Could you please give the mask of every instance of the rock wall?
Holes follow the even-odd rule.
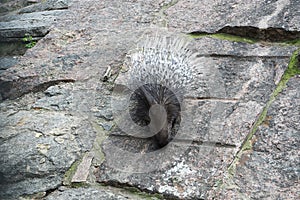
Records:
[[[19,42],[28,33],[38,42],[35,46],[18,55],[8,55],[8,45],[1,49],[0,71],[0,199],[28,198],[53,199],[85,198],[92,199],[295,199],[299,198],[299,140],[300,126],[299,93],[300,71],[299,66],[300,4],[297,0],[263,1],[254,0],[250,2],[235,0],[226,1],[166,0],[131,0],[77,1],[50,0],[46,1],[3,1],[0,19],[0,43]],[[135,49],[138,42],[151,35],[165,35],[166,31],[186,37],[190,42],[188,48],[197,54],[198,59],[191,90],[184,97],[185,112],[182,116],[180,135],[165,148],[149,151],[151,140],[136,138],[119,127],[112,106],[120,100],[114,89],[118,86],[125,87],[128,80],[124,62],[128,53]]]

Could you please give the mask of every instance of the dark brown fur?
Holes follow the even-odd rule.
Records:
[[[167,88],[163,86],[156,84],[145,84],[137,89],[131,97],[131,101],[132,103],[130,111],[132,119],[138,124],[144,126],[148,125],[152,119],[154,124],[162,124],[165,119],[162,118],[162,112],[148,113],[152,105],[158,104],[164,109],[167,115],[167,118],[164,124],[162,129],[154,136],[159,146],[162,147],[168,144],[172,140],[175,135],[174,124],[179,121],[180,117],[180,104],[179,100],[173,92]]]

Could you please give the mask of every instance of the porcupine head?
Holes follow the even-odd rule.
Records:
[[[149,37],[139,44],[137,49],[133,53],[129,54],[129,84],[132,91],[130,113],[134,122],[141,126],[149,126],[149,130],[156,140],[160,148],[166,145],[176,136],[175,125],[180,123],[181,104],[185,93],[191,84],[192,79],[193,64],[195,59],[195,55],[191,51],[187,49],[187,39],[176,36],[162,37],[156,36],[154,37]]]

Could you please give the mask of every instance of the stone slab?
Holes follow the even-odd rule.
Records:
[[[262,111],[264,105],[266,104],[288,65],[290,57],[297,48],[296,46],[285,47],[277,46],[262,46],[259,44],[250,44],[239,42],[224,41],[208,37],[204,37],[191,41],[189,47],[197,56],[197,64],[194,70],[194,79],[190,87],[185,96],[185,100],[182,105],[182,113],[186,116],[182,120],[181,126],[192,127],[193,131],[188,131],[189,135],[182,134],[179,139],[191,139],[202,142],[202,141],[233,145],[239,147],[249,132],[257,117]],[[125,106],[130,95],[123,93],[129,85],[128,80],[130,80],[129,73],[125,72],[120,74],[115,82],[120,91],[113,93],[112,103],[115,107],[123,102]],[[127,130],[115,131],[117,135],[126,135]],[[121,106],[125,113],[127,107]],[[124,114],[120,113],[119,119]],[[132,135],[129,129],[128,135]],[[193,116],[192,120],[189,116]],[[125,127],[120,126],[121,129]]]
[[[7,57],[0,57],[0,70],[4,70],[8,69],[8,68],[13,66],[17,64],[18,62],[18,58],[16,57],[9,57],[5,56]]]
[[[185,144],[179,145],[172,143],[166,149],[150,152],[131,152],[127,148],[121,149],[127,145],[116,144],[111,141],[106,141],[103,147],[106,157],[106,162],[101,165],[96,175],[98,182],[111,185],[125,185],[136,187],[143,191],[159,193],[163,195],[167,198],[194,199],[202,199],[207,197],[207,191],[215,184],[215,180],[221,177],[223,172],[231,161],[233,157],[234,148],[222,148],[214,146],[196,145],[187,145]]]
[[[5,16],[1,17],[0,28],[0,41],[4,42],[11,41],[19,41],[26,36],[24,34],[28,34],[34,38],[40,38],[46,35],[49,31],[51,26],[55,24],[58,17],[62,15],[64,11],[57,10],[55,11],[48,11],[16,15],[12,16]]]
[[[297,9],[297,1],[276,1],[269,1],[270,9],[265,8],[266,1],[252,4],[263,15],[259,15],[253,10],[241,12],[249,3],[239,2],[235,11],[216,19],[211,13],[205,15],[205,11],[212,11],[211,7],[220,1],[203,1],[203,5],[193,1],[171,1],[154,0],[156,1],[131,0],[122,2],[118,0],[96,1],[87,1],[73,0],[68,10],[56,18],[55,26],[34,48],[29,49],[17,65],[7,70],[0,76],[0,87],[3,98],[0,121],[2,137],[0,141],[1,161],[5,162],[0,179],[6,181],[13,177],[9,185],[1,184],[1,199],[40,192],[50,197],[65,199],[77,195],[82,199],[86,193],[91,199],[99,195],[104,198],[121,198],[108,191],[100,192],[93,188],[65,189],[61,188],[63,174],[70,168],[71,164],[91,148],[94,141],[94,132],[90,125],[101,120],[111,121],[114,117],[109,108],[110,102],[108,97],[112,88],[111,84],[122,66],[126,53],[136,46],[136,40],[149,33],[146,29],[152,26],[159,31],[161,20],[168,20],[170,31],[181,32],[215,32],[228,26],[254,26],[255,30],[259,28],[270,28],[266,39],[276,32],[280,36],[287,35],[286,39],[290,39],[299,33]],[[216,102],[225,108],[216,123],[229,116],[225,124],[214,123],[217,131],[224,128],[229,131],[216,137],[218,142],[207,143],[179,141],[170,145],[171,152],[165,158],[157,152],[137,151],[139,144],[143,150],[142,142],[112,135],[103,144],[106,161],[102,164],[98,163],[92,168],[98,168],[97,177],[98,182],[119,187],[132,186],[145,191],[162,193],[167,198],[209,198],[208,191],[226,176],[227,167],[231,163],[244,135],[250,128],[256,116],[260,111],[286,68],[290,55],[297,47],[285,47],[270,43],[248,44],[244,43],[223,41],[207,37],[193,40],[191,48],[198,53],[202,63],[213,67],[213,72],[219,72],[217,84],[226,85],[224,90],[206,87],[210,79],[203,79],[203,89],[195,84],[196,92],[190,94],[191,102],[197,102],[200,114],[210,114],[208,109],[213,107]],[[194,119],[200,126],[198,140],[207,140],[207,134],[200,135],[207,121],[206,117]],[[101,77],[109,66],[112,70],[112,75],[106,83],[101,82]],[[285,171],[294,179],[294,168]],[[241,19],[241,24],[234,22],[229,25],[230,17],[235,20]],[[284,182],[292,193],[294,188]],[[223,6],[233,6],[229,0]],[[247,32],[249,28],[233,30]],[[199,20],[200,16],[206,16],[204,22]],[[200,99],[214,96],[214,100]],[[187,7],[184,11],[180,9],[185,3]],[[70,79],[72,83],[59,82]],[[136,169],[143,169],[142,173],[137,173]],[[249,190],[241,186],[241,192]],[[73,133],[72,124],[78,132]],[[136,165],[125,165],[128,161]],[[131,156],[123,156],[125,151]],[[28,13],[21,16],[33,16]],[[246,188],[252,182],[244,184]],[[198,13],[201,6],[202,15]],[[150,167],[155,170],[146,171]],[[227,194],[232,190],[228,190],[223,194]],[[256,13],[259,19],[255,21]],[[8,85],[8,89],[1,90]],[[244,180],[239,181],[242,186]],[[17,170],[11,171],[15,166]],[[123,151],[115,151],[116,148]]]
[[[184,0],[182,1],[176,1],[174,5],[165,10],[166,19],[170,28],[186,32],[199,32],[214,33],[219,31],[226,27],[242,27],[233,33],[254,36],[249,30],[254,30],[249,27],[256,28],[256,34],[260,32],[257,29],[280,29],[283,31],[276,31],[268,36],[266,35],[261,38],[265,40],[272,39],[271,37],[275,37],[283,39],[294,39],[299,38],[300,22],[300,17],[299,13],[300,5],[297,0],[291,1],[286,0],[274,1],[261,1],[257,0],[251,1],[232,0],[228,1],[216,0],[213,1],[207,0],[200,2],[196,0]],[[287,31],[294,32],[291,36],[291,38],[287,38]],[[243,31],[243,26],[244,28],[244,34]]]
[[[81,153],[91,149],[94,141],[90,139],[96,135],[87,122],[80,118],[66,113],[34,110],[30,111],[15,111],[6,107],[1,109],[0,126],[0,130],[1,134],[0,139],[0,168],[1,184],[0,197],[4,199],[11,198],[24,194],[30,194],[55,188],[61,185],[64,173],[80,155]]]
[[[256,132],[253,139],[254,143],[253,150],[245,152],[238,164],[236,173],[233,178],[232,182],[235,186],[222,191],[221,198],[230,199],[239,199],[243,198],[258,199],[298,199],[300,195],[299,191],[300,185],[299,181],[300,163],[300,155],[299,151],[300,143],[299,137],[300,131],[300,89],[299,91],[300,76],[299,75],[289,80],[286,88],[279,95],[269,108],[266,119]]]
[[[84,155],[81,162],[78,166],[76,171],[73,177],[72,178],[71,182],[76,182],[74,183],[82,182],[86,182],[89,174],[89,168],[90,170],[92,160],[94,156],[92,153],[88,153]]]
[[[90,186],[92,187],[72,188],[64,188],[62,187],[58,190],[52,193],[45,198],[47,200],[56,200],[75,199],[79,199],[100,200],[126,200],[130,199],[133,200],[148,199],[157,200],[160,198],[153,197],[149,197],[146,195],[143,196],[142,192],[140,195],[127,192],[123,190],[110,187],[104,187]]]
[[[250,44],[238,42],[223,41],[207,37],[203,37],[192,41],[190,45],[193,52],[197,53],[198,61],[195,71],[196,78],[192,84],[191,90],[187,92],[183,107],[180,129],[175,138],[168,146],[160,150],[151,147],[151,141],[145,141],[131,137],[131,133],[121,128],[113,130],[113,134],[103,143],[103,150],[106,157],[97,174],[97,181],[105,184],[128,185],[133,186],[145,191],[162,193],[165,197],[185,199],[206,199],[210,190],[225,176],[227,168],[233,160],[236,153],[244,141],[282,76],[288,65],[290,57],[297,47],[265,46],[258,44]],[[115,83],[122,88],[126,88],[128,78],[125,73],[119,76]],[[118,95],[115,100],[119,103],[118,99]]]
[[[71,0],[49,0],[45,1],[37,0],[36,2],[30,2],[35,4],[33,4],[22,8],[17,12],[22,13],[29,13],[45,11],[50,10],[59,10],[68,9],[70,1]]]

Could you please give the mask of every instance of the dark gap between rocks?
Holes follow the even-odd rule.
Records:
[[[234,144],[230,144],[213,141],[209,141],[193,140],[186,139],[174,138],[171,142],[178,144],[181,144],[193,146],[210,146],[228,148],[236,148],[236,145]],[[113,133],[111,133],[110,136],[111,136],[122,139],[128,139],[135,140],[136,142],[136,138],[134,136],[126,135],[121,135]],[[150,143],[150,144],[156,142],[152,140],[154,139],[148,138],[140,138],[142,144],[146,145],[144,143]],[[154,144],[154,148],[150,146],[147,150],[146,152],[151,152],[157,150],[156,148],[155,150],[155,146]],[[143,143],[143,140],[145,142]],[[141,149],[138,150],[141,151]],[[125,149],[128,150],[130,149]]]
[[[18,63],[19,57],[23,56],[28,48],[29,47],[33,47],[35,43],[47,35],[49,31],[46,27],[40,26],[42,27],[21,28],[18,26],[8,27],[1,25],[0,40],[0,74],[10,67],[14,66]],[[11,19],[15,17],[20,20],[18,17],[22,13],[22,9],[26,9],[35,6],[40,5],[35,2],[27,1],[23,0],[19,1],[13,0],[14,1],[4,0],[0,6],[0,22],[5,22],[10,23],[15,21]],[[24,42],[24,38],[29,37],[30,35],[30,40]],[[31,12],[35,12],[33,9]]]
[[[1,1],[0,10],[0,16],[8,14],[8,13],[22,8],[33,4],[35,3],[27,0],[1,0],[0,3]]]
[[[35,92],[34,93],[46,90],[49,87],[64,82],[64,83],[71,82],[75,82],[75,80],[71,79],[66,79],[56,80],[39,83],[37,83],[41,80],[36,76],[32,76],[34,77],[28,77],[20,78],[15,80],[9,81],[1,80],[0,78],[0,102],[1,102],[7,99],[15,99],[31,92]]]
[[[0,32],[0,76],[6,71],[11,67],[16,66],[19,62],[20,58],[25,54],[28,49],[33,47],[39,40],[43,38],[48,34],[50,30],[50,26],[46,25],[36,27],[36,26],[24,28],[20,28],[16,27],[10,28],[8,27]],[[72,79],[65,79],[45,81],[41,80],[39,77],[35,76],[22,77],[16,78],[7,74],[2,78],[0,77],[0,102],[1,102],[7,99],[15,99],[31,92],[37,92],[46,90],[50,86],[56,85],[62,82],[76,82]],[[26,12],[33,13],[37,11],[44,10],[49,10],[66,9],[69,7],[63,4],[61,5],[53,5],[53,7],[49,4],[37,4],[30,6],[27,4],[21,5],[26,7],[24,7],[19,10],[15,13],[12,13],[13,16],[18,16],[18,14]],[[0,17],[2,19],[6,19],[10,21],[9,14],[5,13],[5,15]]]
[[[151,190],[149,190],[146,188],[141,188],[138,186],[132,185],[128,183],[121,183],[115,180],[110,180],[106,181],[99,181],[97,182],[105,186],[110,186],[118,188],[125,189],[134,193],[142,193],[139,195],[143,195],[143,193],[145,193],[149,195],[149,196],[154,195],[154,196],[158,194],[159,195],[163,196],[164,199],[169,200],[179,200],[181,199],[175,196],[170,194],[164,194],[158,193],[160,192],[155,189]],[[200,200],[202,200],[201,198]]]
[[[217,33],[223,33],[230,34],[242,37],[246,37],[269,42],[283,42],[298,39],[300,38],[300,32],[298,31],[288,31],[282,28],[275,28],[271,27],[266,29],[260,29],[256,27],[247,26],[243,27],[239,27],[237,26],[233,27],[227,26],[218,31]]]
[[[45,197],[46,199],[46,197],[51,195],[53,193],[59,189],[60,186],[61,188],[61,185],[56,188],[50,189],[45,191],[44,199]]]
[[[23,55],[24,55],[27,49],[24,44],[21,40],[20,38],[19,41],[10,41],[12,42],[6,41],[0,41],[0,57],[18,56]]]
[[[19,58],[23,56],[28,48],[32,48],[37,42],[48,34],[50,30],[51,25],[56,21],[57,16],[53,14],[54,20],[49,20],[43,13],[52,10],[63,10],[68,9],[69,5],[67,0],[59,1],[54,0],[48,1],[42,1],[10,0],[3,0],[0,6],[0,23],[1,28],[0,33],[0,75],[6,70],[11,67],[14,66],[19,62]],[[25,14],[31,12],[32,16],[28,17],[29,16]],[[23,22],[27,22],[31,24],[26,26]],[[39,20],[43,21],[43,19],[47,20],[43,23],[39,22]]]
[[[2,73],[9,68],[15,65],[19,62],[19,57],[25,53],[27,49],[26,49],[24,44],[20,41],[16,42],[0,42],[0,74]]]
[[[233,55],[217,54],[211,54],[207,56],[196,55],[198,56],[196,57],[206,57],[223,58],[235,58],[249,60],[253,60],[258,58],[263,59],[271,59],[275,58],[282,59],[290,58],[290,56],[289,55],[285,56],[257,56],[259,55],[255,56],[251,56],[239,55]]]
[[[194,31],[188,34],[192,35],[211,34],[219,33],[224,34],[228,34],[241,37],[248,38],[256,40],[271,42],[283,42],[295,40],[300,39],[300,32],[298,31],[288,31],[282,28],[275,28],[271,27],[266,29],[260,29],[256,27],[248,26],[227,26],[223,28],[214,33],[210,33],[198,31]]]
[[[235,102],[239,101],[239,99],[233,98],[225,98],[209,97],[201,97],[197,96],[197,97],[190,96],[186,96],[185,99],[193,100],[197,100],[210,101],[216,101],[231,102]]]

